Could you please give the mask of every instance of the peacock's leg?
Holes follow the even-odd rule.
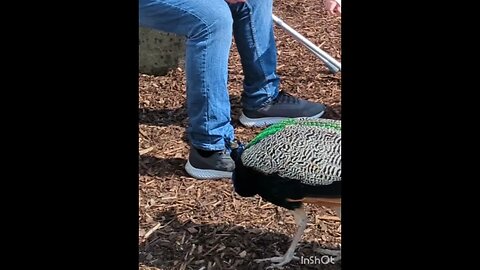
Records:
[[[301,239],[307,224],[307,218],[305,210],[301,207],[302,208],[295,209],[293,212],[295,219],[298,228],[290,246],[284,256],[280,257],[275,257],[255,260],[257,263],[265,261],[270,261],[276,263],[266,268],[271,269],[276,267],[280,267],[290,262],[294,257],[294,252],[298,243]]]

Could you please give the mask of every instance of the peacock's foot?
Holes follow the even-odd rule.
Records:
[[[287,256],[280,256],[268,258],[261,259],[257,259],[254,261],[258,263],[268,261],[275,263],[266,268],[267,269],[272,269],[277,268],[281,269],[283,268],[282,266],[288,263],[293,259],[295,260],[299,260],[299,257],[294,256],[293,254],[290,256],[289,257],[286,253]],[[277,252],[276,251],[277,255],[281,255]]]
[[[341,261],[341,248],[340,250],[322,249],[318,249],[315,251],[317,251],[321,254],[326,256],[330,256],[332,258],[329,260],[331,263],[335,263]]]

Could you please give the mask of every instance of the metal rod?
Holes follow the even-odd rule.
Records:
[[[275,23],[279,26],[285,30],[294,37],[294,38],[305,46],[313,53],[323,62],[324,62],[332,73],[335,73],[341,70],[341,63],[329,55],[329,54],[322,50],[302,35],[296,31],[284,22],[279,18],[272,13],[272,18]]]

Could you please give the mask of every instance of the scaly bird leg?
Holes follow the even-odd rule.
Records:
[[[271,269],[276,267],[280,267],[290,262],[294,257],[294,252],[298,243],[301,239],[307,224],[307,218],[305,210],[301,207],[302,208],[295,209],[293,212],[295,219],[298,228],[290,246],[284,256],[280,257],[275,257],[255,260],[257,263],[265,261],[270,261],[276,263],[266,268]]]

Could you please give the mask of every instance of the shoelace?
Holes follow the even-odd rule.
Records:
[[[281,91],[280,91],[277,97],[273,102],[273,104],[284,103],[298,103],[299,101],[299,99],[285,92]]]

